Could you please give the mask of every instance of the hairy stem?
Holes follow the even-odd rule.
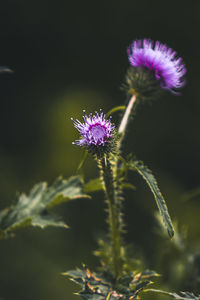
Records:
[[[112,167],[110,162],[105,155],[100,161],[101,170],[104,184],[105,192],[107,200],[108,206],[108,219],[112,249],[112,253],[113,271],[116,279],[118,279],[120,274],[121,274],[122,265],[121,260],[121,236],[120,215],[120,211],[118,211],[117,194],[115,183],[114,181]]]
[[[108,205],[108,220],[110,232],[110,236],[112,248],[112,267],[116,280],[118,279],[122,272],[122,239],[121,234],[123,231],[123,223],[121,210],[122,206],[120,194],[121,190],[118,186],[117,170],[118,164],[118,155],[112,160],[114,165],[111,165],[110,158],[106,155],[102,158],[98,160],[99,164],[103,181],[106,197]],[[120,152],[120,148],[125,134],[128,123],[134,104],[136,101],[136,97],[137,96],[133,95],[130,100],[122,119],[118,131],[119,135],[119,139],[116,150]]]

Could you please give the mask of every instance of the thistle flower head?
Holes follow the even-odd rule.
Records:
[[[169,48],[164,44],[163,44],[158,41],[155,43],[151,40],[146,39],[142,40],[135,40],[129,47],[127,51],[128,53],[128,57],[131,67],[149,70],[152,75],[158,82],[161,88],[169,90],[173,92],[180,88],[184,86],[185,82],[183,78],[186,72],[185,66],[181,58],[177,57],[176,52]]]
[[[105,115],[100,109],[100,112],[94,115],[90,114],[89,117],[84,110],[84,114],[83,118],[84,122],[82,123],[78,120],[72,120],[74,123],[75,128],[79,131],[81,135],[81,139],[77,140],[73,143],[79,146],[83,146],[88,149],[88,150],[94,154],[100,152],[106,152],[110,149],[114,139],[114,130],[115,126],[111,123],[111,117],[107,120],[106,121]]]

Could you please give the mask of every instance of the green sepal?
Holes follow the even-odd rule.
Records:
[[[165,90],[160,87],[160,83],[159,82],[151,71],[141,67],[135,68],[131,66],[131,67],[128,68],[125,78],[125,82],[122,87],[122,88],[126,93],[128,96],[132,95],[136,95],[137,99],[137,103],[139,101],[147,101],[149,102],[155,99],[157,99],[163,94]]]

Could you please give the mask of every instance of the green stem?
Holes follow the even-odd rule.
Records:
[[[104,157],[98,160],[99,163],[105,191],[106,196],[108,205],[108,221],[109,225],[111,242],[112,250],[112,267],[115,278],[118,279],[122,272],[122,240],[121,235],[123,228],[123,224],[121,210],[121,200],[119,194],[120,190],[117,185],[118,183],[117,177],[118,157],[116,156],[113,160],[113,165],[111,165],[110,158],[105,154]],[[119,135],[119,139],[116,151],[120,152],[121,145],[123,140],[131,113],[134,105],[136,101],[136,97],[137,96],[133,95],[130,100],[122,119],[118,131]]]
[[[115,184],[113,177],[113,173],[111,164],[107,156],[104,156],[100,161],[100,163],[104,185],[108,206],[108,214],[109,212],[108,219],[109,225],[112,250],[112,254],[113,270],[116,280],[118,279],[121,273],[122,268],[121,257],[121,233],[120,216],[120,212],[118,208],[116,187]]]

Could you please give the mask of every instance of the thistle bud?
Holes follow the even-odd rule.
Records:
[[[108,154],[114,150],[116,142],[115,141],[115,126],[111,122],[111,116],[107,121],[104,114],[100,109],[100,112],[94,115],[90,114],[89,117],[84,110],[83,123],[78,120],[72,120],[76,129],[80,132],[81,138],[73,143],[79,146],[83,147],[87,149],[90,154],[95,154],[100,157],[106,153]]]

